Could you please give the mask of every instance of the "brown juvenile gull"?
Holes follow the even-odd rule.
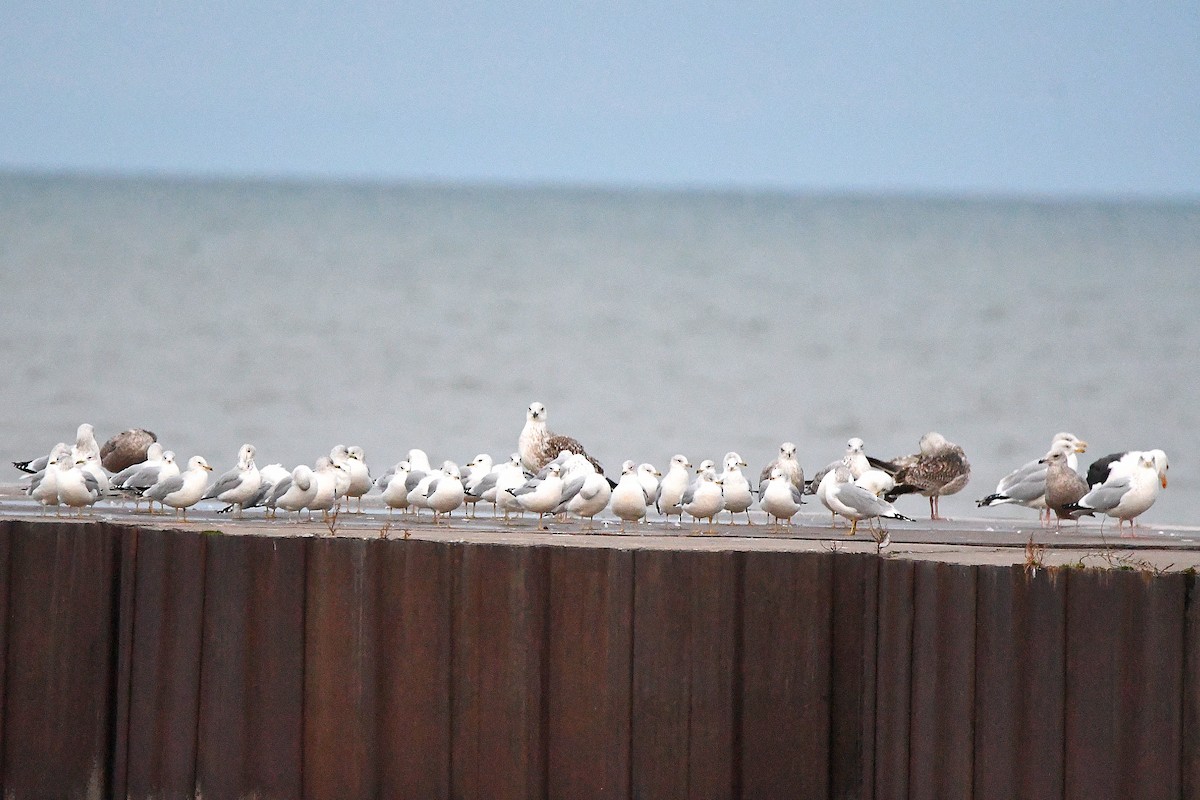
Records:
[[[899,495],[918,492],[930,499],[931,520],[943,519],[939,516],[939,497],[956,493],[967,484],[970,474],[970,466],[961,447],[950,442],[937,432],[930,432],[921,437],[919,453],[889,462],[872,463],[892,475],[896,484],[884,497],[889,502],[893,502]]]
[[[1075,518],[1068,507],[1080,500],[1088,491],[1088,484],[1076,471],[1069,466],[1066,453],[1061,450],[1053,450],[1045,460],[1047,468],[1045,501],[1047,508],[1055,513],[1057,517],[1056,528],[1063,518]]]
[[[1077,469],[1077,453],[1086,452],[1087,443],[1070,433],[1063,432],[1055,435],[1050,448],[1042,458],[1031,460],[1002,478],[997,485],[995,492],[976,502],[978,507],[986,507],[1001,504],[1012,503],[1039,510],[1040,515],[1047,513],[1045,499],[1045,480],[1047,469],[1047,460],[1053,451],[1062,450],[1066,456],[1068,466],[1073,470]]]
[[[545,406],[539,402],[534,402],[527,408],[527,419],[519,437],[518,446],[521,462],[525,469],[535,474],[557,457],[563,452],[583,455],[601,475],[604,472],[602,466],[588,454],[580,443],[573,438],[552,433],[546,426],[547,412]]]
[[[147,452],[150,445],[158,440],[153,432],[138,428],[131,428],[112,436],[100,449],[100,457],[103,467],[110,472],[117,473],[132,465],[144,462],[147,458]]]

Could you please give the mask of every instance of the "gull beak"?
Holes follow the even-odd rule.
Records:
[[[208,471],[212,471],[212,467],[208,464],[204,464],[202,468]]]
[[[1167,488],[1168,482],[1167,478],[1164,474],[1160,480],[1162,488]]]
[[[1081,453],[1085,452],[1089,444],[1085,441],[1078,441],[1076,444],[1074,449],[1076,453]]]

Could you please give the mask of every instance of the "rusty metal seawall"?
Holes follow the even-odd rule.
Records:
[[[216,535],[112,525],[0,521],[0,649],[0,753],[4,798],[130,797],[137,798],[745,797],[750,798],[1180,798],[1200,795],[1200,633],[1191,575],[1082,570],[1028,574],[1019,567],[967,566],[828,552],[699,551]]]

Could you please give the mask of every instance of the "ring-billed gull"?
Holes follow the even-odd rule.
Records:
[[[968,483],[970,475],[970,465],[961,447],[947,440],[938,432],[929,432],[921,437],[917,454],[896,460],[888,464],[884,462],[872,464],[892,474],[896,485],[885,497],[889,503],[905,493],[919,493],[930,499],[931,520],[941,519],[939,512],[939,497],[955,494]]]
[[[682,508],[695,521],[706,519],[711,526],[717,514],[724,508],[721,485],[711,461],[706,461],[701,464],[696,482],[687,489],[681,501]]]
[[[850,470],[845,464],[834,470],[826,496],[828,507],[836,514],[851,520],[850,535],[855,535],[858,521],[864,519],[885,518],[912,521],[911,519],[899,513],[891,503],[878,497],[855,483]]]
[[[70,452],[72,462],[79,458],[94,455],[98,463],[100,459],[100,451],[95,439],[93,426],[88,423],[83,423],[78,426],[75,443]],[[50,457],[46,455],[29,460],[11,462],[18,470],[30,474],[36,474],[45,470]]]
[[[201,499],[215,499],[237,508],[235,516],[241,516],[241,511],[245,504],[251,500],[257,492],[261,484],[261,476],[254,460],[256,451],[252,444],[246,443],[239,450],[237,465],[217,479]]]
[[[791,442],[785,442],[780,445],[777,457],[764,467],[760,472],[759,481],[760,486],[770,480],[773,469],[778,468],[782,471],[785,477],[799,490],[804,491],[804,472],[797,459],[797,446]]]
[[[627,521],[642,521],[646,515],[647,501],[646,493],[639,476],[638,468],[633,461],[624,461],[622,472],[616,488],[612,490],[610,505],[612,511],[621,521],[623,531]]]
[[[1047,460],[1056,451],[1062,451],[1066,456],[1068,466],[1073,470],[1078,471],[1077,453],[1086,452],[1087,443],[1069,432],[1061,432],[1053,438],[1049,449],[1042,458],[1029,461],[1011,472],[999,481],[995,492],[977,501],[978,508],[1012,503],[1041,511],[1046,512],[1045,491]]]
[[[429,504],[429,494],[431,485],[437,480],[453,471],[455,475],[460,475],[457,465],[449,460],[445,460],[439,468],[423,474],[411,472],[406,481],[406,486],[410,487],[408,498],[409,507],[419,516],[420,508],[432,508]],[[435,524],[437,520],[437,512],[434,510]]]
[[[148,459],[147,451],[151,445],[157,441],[157,437],[153,432],[139,428],[131,428],[110,437],[98,451],[103,467],[110,472],[115,473],[135,464],[140,463]]]
[[[754,499],[749,482],[740,468],[748,466],[738,453],[730,452],[725,455],[723,462],[723,470],[719,480],[722,490],[724,509],[730,512],[732,522],[734,515],[745,512],[747,518],[747,524],[753,524],[750,516],[749,509],[753,503]]]
[[[58,470],[57,485],[59,503],[75,509],[82,515],[83,509],[94,505],[101,495],[102,489],[92,473],[87,469],[88,461],[84,458],[76,458],[73,463],[68,459],[59,461],[57,465]]]
[[[659,485],[662,473],[650,463],[639,463],[636,469],[637,474],[647,500],[647,506],[652,505],[658,494]]]
[[[311,511],[321,511],[323,520],[328,521],[330,517],[328,512],[336,506],[339,499],[337,492],[340,476],[344,474],[344,468],[334,463],[328,456],[320,456],[315,463],[314,472],[314,481],[316,488],[312,498],[304,507]]]
[[[556,464],[550,464],[547,475],[543,478],[534,478],[522,485],[510,491],[517,503],[524,509],[539,514],[539,528],[544,529],[544,515],[550,512],[558,505],[562,498],[563,484],[560,474],[560,467]]]
[[[141,463],[132,466],[114,476],[111,483],[112,487],[134,498],[136,511],[145,490],[162,480],[181,474],[173,451],[163,451],[160,444],[156,442],[151,445],[149,453],[151,457]]]
[[[273,515],[274,508],[271,502],[276,485],[282,480],[290,479],[291,473],[279,463],[275,463],[259,468],[260,482],[258,490],[247,500],[241,509],[263,508],[268,516]],[[223,514],[230,512],[233,506],[228,506],[218,512]]]
[[[493,465],[493,460],[490,454],[480,453],[463,466],[461,477],[464,489],[464,502],[469,506],[469,516],[476,517],[476,504],[482,500],[482,491],[477,488],[492,471]]]
[[[289,513],[295,512],[297,524],[300,520],[300,512],[307,507],[316,494],[315,476],[312,469],[304,463],[295,467],[289,475],[280,479],[274,486],[267,505],[272,511],[273,518],[279,508]]]
[[[612,489],[607,478],[599,473],[585,460],[586,469],[564,484],[563,499],[555,511],[564,511],[586,520],[588,529],[592,528],[593,518],[608,506],[612,493]]]
[[[865,454],[865,443],[861,438],[853,437],[847,441],[846,450],[843,457],[831,463],[813,475],[812,479],[805,484],[805,494],[816,494],[819,487],[831,472],[841,466],[845,466],[850,470],[852,477],[856,478],[872,466],[870,459]]]
[[[347,448],[347,460],[345,466],[349,475],[349,485],[345,494],[348,509],[350,500],[358,499],[358,514],[363,512],[363,497],[371,488],[373,483],[368,466],[365,461],[365,452],[363,446],[353,445]]]
[[[60,514],[59,490],[58,492],[59,461],[66,462],[70,456],[70,448],[64,443],[58,443],[46,458],[46,463],[42,470],[35,476],[27,491],[30,496],[41,505],[41,510],[44,515],[47,506],[54,505],[56,515]]]
[[[677,515],[682,519],[683,510],[680,504],[690,482],[692,465],[688,459],[682,454],[676,454],[672,458],[667,472],[660,481],[659,488],[654,504],[657,511],[669,520],[670,516]]]
[[[389,511],[391,517],[396,509],[404,510],[408,508],[408,491],[406,484],[410,468],[408,460],[402,460],[381,477],[376,484],[381,486],[382,499]]]
[[[528,405],[525,424],[518,438],[518,451],[521,455],[522,464],[528,470],[536,474],[563,451],[584,455],[591,462],[598,473],[603,474],[604,470],[600,464],[590,456],[578,441],[570,437],[553,433],[547,428],[547,412],[545,406],[538,401]]]
[[[447,462],[439,473],[435,473],[427,488],[425,503],[433,512],[434,524],[438,524],[441,515],[451,515],[453,511],[463,504],[465,494],[458,466],[452,462]]]
[[[792,517],[798,512],[803,502],[801,489],[797,487],[791,476],[780,466],[773,466],[765,481],[760,481],[759,494],[759,502],[761,509],[774,519],[776,528],[781,523],[789,525]]]
[[[189,459],[187,469],[178,475],[162,480],[145,491],[144,496],[165,506],[170,506],[182,514],[183,520],[186,521],[186,510],[201,500],[204,493],[211,468],[203,457],[197,455]]]
[[[1107,479],[1103,483],[1091,488],[1079,501],[1068,508],[1070,512],[1083,515],[1098,512],[1118,519],[1120,528],[1126,520],[1130,522],[1130,531],[1134,526],[1134,520],[1153,505],[1161,488],[1166,482],[1161,474],[1159,465],[1155,463],[1154,451],[1140,451],[1133,465],[1118,460],[1109,471]]]
[[[522,465],[519,453],[514,453],[508,461],[498,466],[495,471],[495,480],[493,486],[482,489],[484,499],[493,502],[497,511],[502,512],[506,523],[510,520],[510,513],[514,511],[520,512],[524,510],[512,493],[526,483],[527,475]]]
[[[1083,478],[1069,466],[1067,454],[1061,449],[1054,449],[1045,460],[1047,469],[1045,481],[1045,502],[1048,509],[1056,515],[1056,528],[1061,525],[1061,519],[1072,518],[1068,507],[1078,501],[1087,493],[1088,487]]]

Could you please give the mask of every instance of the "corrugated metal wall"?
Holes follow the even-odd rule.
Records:
[[[1200,625],[1191,576],[1096,570],[1027,573],[1021,568],[973,567],[838,553],[621,549],[215,535],[60,522],[1,522],[0,748],[3,797],[260,798],[476,797],[1177,798],[1200,795]]]

